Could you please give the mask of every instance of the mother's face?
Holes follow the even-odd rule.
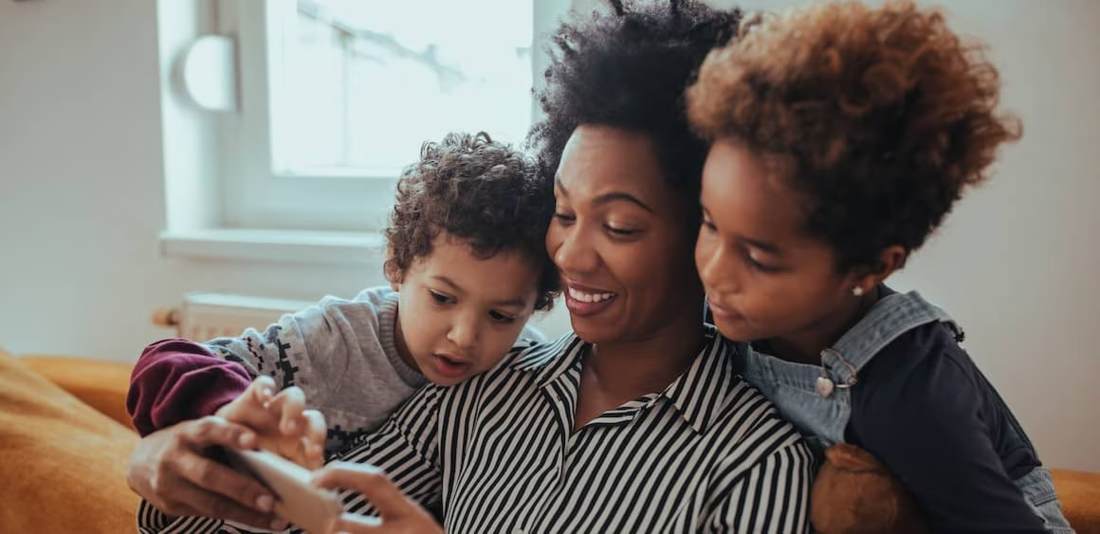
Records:
[[[696,214],[691,211],[695,199],[686,199],[669,185],[663,173],[653,139],[647,134],[600,126],[583,125],[575,130],[564,150],[555,183],[556,212],[546,237],[547,250],[561,272],[566,302],[575,334],[588,342],[599,343],[633,341],[655,335],[684,314],[702,315],[702,294],[693,259]]]

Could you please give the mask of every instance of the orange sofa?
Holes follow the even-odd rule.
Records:
[[[131,365],[76,358],[41,356],[12,357],[0,350],[0,453],[3,484],[0,489],[0,532],[5,533],[100,533],[135,532],[137,497],[128,488],[124,477],[129,456],[139,437],[130,426],[124,403]],[[1055,482],[1068,519],[1079,534],[1100,534],[1100,474],[1054,469]]]

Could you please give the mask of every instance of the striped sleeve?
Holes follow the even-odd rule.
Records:
[[[442,504],[442,471],[439,452],[439,402],[448,389],[431,385],[423,388],[396,412],[378,432],[365,436],[363,441],[342,455],[339,459],[348,462],[373,465],[382,469],[393,482],[409,497],[428,510],[439,510]],[[346,492],[341,495],[346,511],[363,515],[372,515],[375,509],[359,494]]]
[[[442,481],[438,450],[438,409],[440,400],[446,389],[429,385],[418,392],[375,433],[366,435],[339,459],[348,462],[370,464],[381,468],[405,494],[429,510],[441,509]],[[242,528],[231,529],[224,521],[197,517],[169,517],[143,499],[138,510],[138,531],[142,534],[212,534],[223,532],[253,532]],[[346,511],[363,515],[374,514],[373,508],[358,493],[345,492],[340,495]],[[287,532],[299,532],[293,528]]]
[[[169,517],[144,499],[140,502],[137,514],[137,529],[140,534],[175,534],[179,533],[198,534],[219,534],[225,521],[215,519],[199,517]]]
[[[814,470],[814,459],[808,446],[799,439],[793,439],[778,447],[746,468],[726,470],[719,478],[719,486],[726,486],[717,492],[724,496],[713,508],[707,523],[707,532],[722,533],[771,533],[778,534],[810,532],[809,517],[809,502]]]

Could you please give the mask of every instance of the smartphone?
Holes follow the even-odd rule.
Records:
[[[276,495],[275,514],[307,532],[321,534],[330,532],[334,523],[338,520],[344,510],[335,492],[310,485],[311,471],[271,452],[260,450],[241,450],[224,448],[223,451],[228,464],[235,469],[259,481]]]

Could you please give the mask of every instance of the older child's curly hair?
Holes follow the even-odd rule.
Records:
[[[804,197],[807,229],[837,250],[841,269],[875,264],[882,250],[895,244],[916,251],[939,224],[966,187],[982,183],[1001,143],[1018,139],[1022,130],[1016,117],[997,113],[1000,84],[998,72],[985,58],[983,47],[964,43],[947,26],[940,12],[917,9],[911,1],[893,1],[878,9],[856,2],[834,2],[818,4],[747,23],[741,40],[709,55],[695,85],[688,91],[689,115],[695,130],[708,139],[733,138],[764,157],[770,168]]]
[[[683,94],[709,50],[728,42],[737,29],[741,14],[739,10],[721,10],[693,0],[684,0],[626,6],[622,0],[610,0],[612,13],[592,13],[590,17],[579,16],[559,27],[552,36],[551,64],[545,72],[546,86],[537,96],[547,118],[533,127],[528,141],[538,152],[544,179],[552,181],[567,141],[578,126],[586,124],[615,127],[645,133],[654,137],[667,181],[693,204],[697,201],[701,173],[708,146],[691,132],[685,112]]]
[[[519,252],[532,260],[541,269],[535,310],[549,310],[560,289],[560,277],[545,249],[545,236],[554,206],[553,196],[537,178],[536,165],[531,158],[507,145],[493,140],[484,132],[478,134],[450,133],[440,142],[427,142],[422,146],[419,162],[405,169],[397,185],[396,200],[389,227],[384,231],[390,253],[385,265],[386,277],[392,281],[400,281],[416,259],[428,256],[432,251],[432,242],[442,231],[465,242],[479,258],[490,258],[499,253]]]

